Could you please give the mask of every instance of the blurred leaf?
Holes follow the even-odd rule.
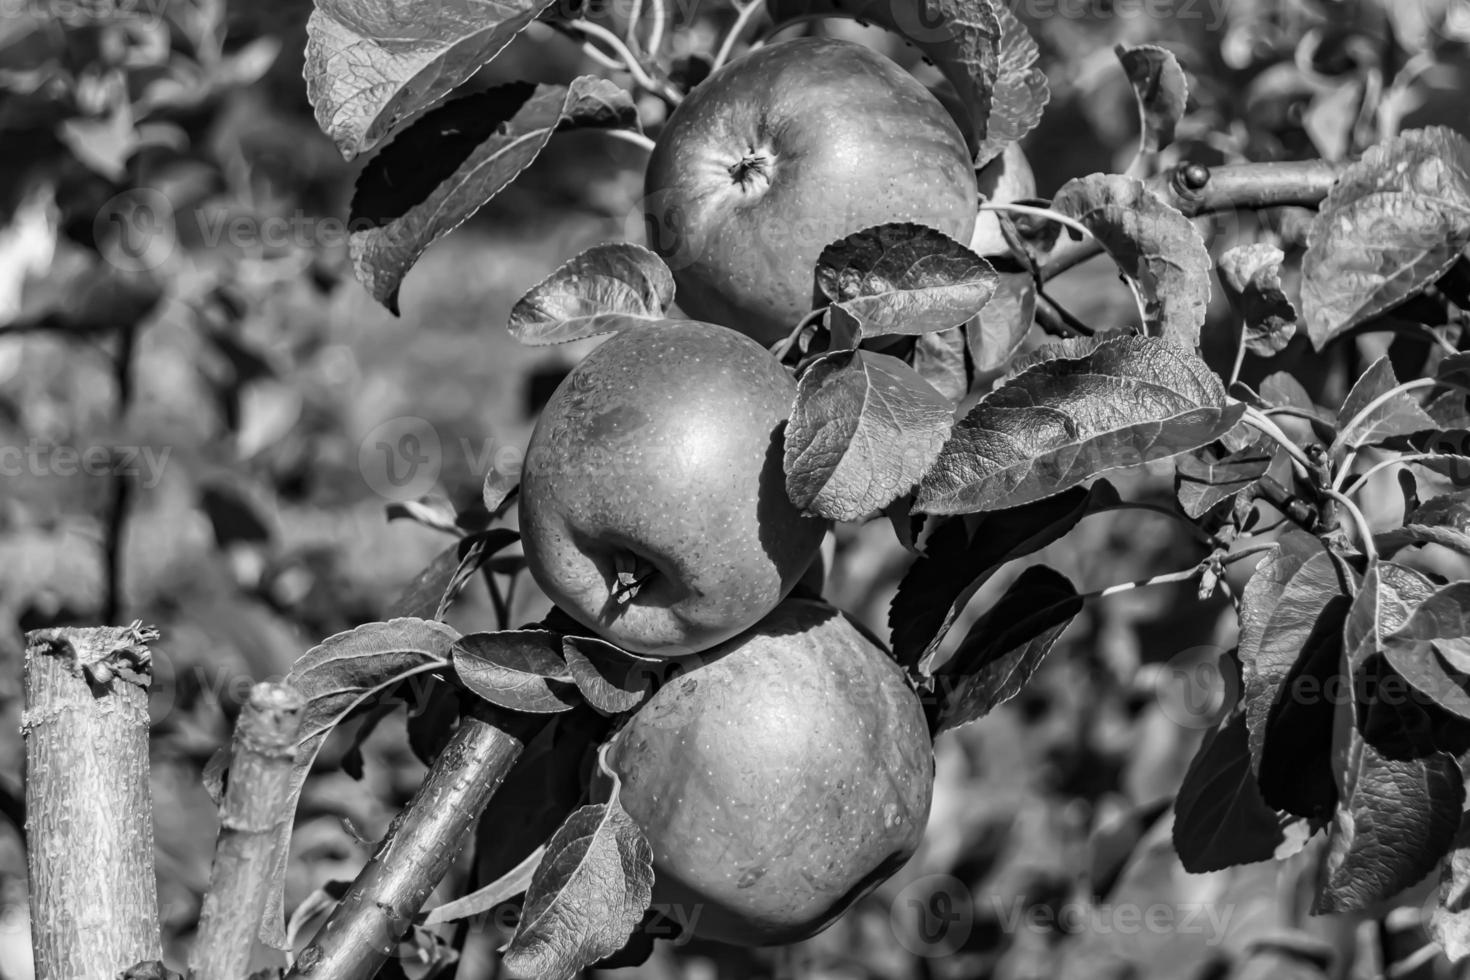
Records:
[[[1282,288],[1280,273],[1286,254],[1274,246],[1258,243],[1231,248],[1219,258],[1217,270],[1227,298],[1235,311],[1245,322],[1244,344],[1250,352],[1260,357],[1270,357],[1284,350],[1296,332],[1297,312]]]
[[[260,511],[259,506],[236,480],[220,480],[206,481],[199,489],[201,507],[211,523],[216,544],[223,549],[239,542],[262,545],[270,542],[273,536],[270,525]]]
[[[294,765],[274,849],[261,940],[279,949],[287,948],[284,915],[285,875],[293,817],[306,777],[320,747],[337,723],[355,707],[409,675],[435,665],[448,666],[451,650],[460,634],[444,624],[415,618],[400,618],[366,625],[329,637],[300,657],[284,682],[296,688],[306,700]]]
[[[914,0],[897,4],[886,0],[766,0],[767,10],[776,25],[813,16],[848,17],[893,31],[911,43],[938,67],[954,88],[966,110],[976,138],[983,141],[988,137],[988,125],[995,103],[993,92],[999,71],[1000,41],[1003,31],[998,0]]]
[[[1209,276],[1213,264],[1198,230],[1189,219],[1152,192],[1139,180],[1121,175],[1097,174],[1071,180],[1057,192],[1052,204],[1054,210],[1079,220],[1108,252],[1140,298],[1145,320],[1145,332],[1192,351],[1198,344],[1210,295]]]
[[[511,312],[509,328],[513,337],[528,345],[559,344],[635,327],[639,321],[664,320],[674,299],[675,285],[671,271],[654,252],[632,243],[611,243],[593,246],[567,262],[521,297]]]
[[[891,356],[863,350],[838,350],[822,356],[801,376],[795,406],[786,430],[784,461],[787,491],[795,506],[834,520],[854,520],[881,509],[911,490],[935,459],[954,421],[950,404],[908,365]]]
[[[468,79],[553,4],[552,0],[450,0],[430,6],[397,4],[380,0],[318,0],[308,21],[305,69],[306,89],[319,125],[348,160],[378,143],[398,123],[438,101]]]
[[[390,522],[397,519],[409,519],[427,528],[458,535],[457,515],[451,502],[442,496],[426,496],[416,500],[398,501],[387,504],[386,515]]]
[[[1347,448],[1379,443],[1388,438],[1437,428],[1434,420],[1428,416],[1411,393],[1396,394],[1374,407],[1375,403],[1400,385],[1386,354],[1373,363],[1356,382],[1346,398],[1338,414],[1339,433],[1332,449],[1335,458],[1341,459]]]
[[[986,397],[956,426],[933,467],[920,483],[915,510],[931,513],[964,513],[1013,506],[1050,496],[1111,469],[1167,458],[1216,440],[1236,424],[1245,409],[1229,402],[1218,377],[1193,353],[1154,338],[1126,337],[1107,340],[1079,357],[1057,357],[1031,367]]]
[[[1117,494],[1109,482],[1100,480],[1087,490],[1073,489],[1045,500],[1012,509],[989,512],[976,518],[972,529],[964,519],[945,520],[929,537],[923,555],[911,566],[895,593],[888,616],[895,659],[907,669],[927,669],[927,663],[969,600],[1001,566],[1014,559],[1031,554],[1058,540],[1089,514],[1098,512],[1120,502]]]
[[[1034,321],[1037,297],[1034,281],[1028,272],[999,274],[996,291],[983,309],[965,327],[969,350],[977,375],[997,375],[1005,370],[1025,340]]]
[[[1314,346],[1320,350],[1331,340],[1418,295],[1451,267],[1470,240],[1470,144],[1448,128],[1436,127],[1403,133],[1370,149],[1339,176],[1312,225],[1302,268],[1302,313]]]
[[[1438,903],[1432,912],[1429,928],[1430,938],[1438,944],[1452,963],[1458,964],[1470,956],[1470,819],[1462,816],[1460,830],[1453,849],[1441,862],[1439,876]]]
[[[1130,47],[1119,44],[1113,48],[1135,92],[1140,112],[1140,155],[1157,153],[1173,143],[1176,125],[1184,118],[1188,96],[1188,83],[1184,72],[1175,55],[1167,49],[1153,45]]]
[[[1043,565],[1027,568],[987,612],[977,620],[952,658],[933,673],[935,688],[941,699],[933,728],[937,734],[978,719],[1019,692],[1062,633],[1084,606],[1069,578]]]
[[[919,336],[915,342],[912,361],[913,369],[951,404],[956,404],[964,398],[970,388],[969,371],[966,361],[967,340],[964,326],[929,333]]]
[[[976,156],[976,167],[981,167],[1001,154],[1007,145],[1017,142],[1037,126],[1050,99],[1048,79],[1038,64],[1041,50],[1024,25],[1007,4],[992,4],[998,17],[1001,34],[998,53],[998,69],[986,131]]]
[[[1185,775],[1175,803],[1175,817],[1172,831],[1175,848],[1186,871],[1197,874],[1272,858],[1287,838],[1283,828],[1292,820],[1269,807],[1262,798],[1251,762],[1245,711],[1239,707],[1206,734]]]
[[[455,644],[453,660],[456,673],[468,689],[486,701],[512,711],[532,713],[555,713],[569,710],[576,702],[575,689],[569,669],[561,656],[560,636],[540,629],[469,634]]]
[[[562,639],[564,657],[574,682],[585,700],[600,712],[610,715],[631,711],[650,696],[658,680],[669,666],[668,660],[636,656],[608,642],[595,639],[569,636]]]
[[[1236,497],[1241,491],[1254,484],[1269,468],[1274,455],[1275,444],[1262,436],[1259,440],[1239,451],[1227,453],[1216,444],[1179,457],[1176,463],[1176,494],[1182,510],[1192,519],[1198,520],[1223,501]]]
[[[441,620],[471,577],[496,553],[519,540],[519,534],[503,527],[465,537],[440,553],[403,592],[391,608],[393,616],[409,616],[424,619]]]
[[[920,224],[903,223],[872,226],[826,246],[818,258],[815,274],[817,288],[834,306],[834,316],[846,315],[861,337],[920,334],[950,329],[965,323],[985,305],[996,288],[997,275],[987,262],[941,232]]]
[[[349,250],[357,277],[380,303],[397,314],[399,289],[404,277],[431,243],[456,228],[496,195],[534,161],[554,132],[583,128],[636,128],[638,115],[629,93],[614,82],[588,75],[574,79],[569,86],[512,83],[454,99],[432,110],[400,133],[364,169],[357,182],[350,210]],[[479,0],[490,5],[503,0]]]
[[[569,980],[586,966],[621,949],[640,922],[652,896],[652,851],[641,831],[614,797],[609,803],[583,807],[571,815],[552,838],[530,884],[520,923],[503,958],[506,968],[514,974],[556,980]]]

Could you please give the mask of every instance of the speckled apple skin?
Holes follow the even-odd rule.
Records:
[[[805,38],[767,45],[727,65],[700,84],[673,113],[659,137],[647,167],[645,207],[651,245],[674,269],[679,307],[691,317],[730,326],[768,345],[786,335],[812,307],[815,263],[824,247],[868,226],[912,221],[938,229],[960,242],[969,243],[976,219],[977,185],[971,157],[959,128],[940,102],[897,63],[861,45],[829,38]],[[743,185],[731,170],[750,157],[769,162],[763,172],[749,174]]]
[[[754,629],[700,658],[698,666],[661,689],[615,737],[607,759],[622,781],[619,800],[649,838],[654,853],[654,905],[704,938],[745,945],[785,944],[813,935],[901,867],[921,841],[931,802],[934,768],[932,746],[921,705],[896,664],[836,610],[820,602],[790,599]]]
[[[531,438],[521,479],[520,523],[528,569],[545,593],[575,619],[627,650],[664,656],[682,656],[712,647],[757,623],[790,592],[817,554],[829,521],[803,516],[785,493],[781,437],[795,397],[795,381],[768,352],[745,336],[714,324],[668,320],[632,329],[604,341],[567,376],[546,405]],[[638,556],[657,571],[625,606],[611,601],[619,552]]]

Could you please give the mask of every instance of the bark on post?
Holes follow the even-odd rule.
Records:
[[[248,975],[250,957],[259,931],[264,909],[276,829],[282,819],[304,702],[301,694],[287,684],[262,683],[255,686],[236,724],[226,792],[220,806],[221,826],[208,890],[203,905],[198,935],[190,960],[190,977],[199,980],[240,980]]]
[[[151,658],[146,643],[157,638],[156,631],[136,623],[129,627],[70,628],[28,633],[25,661],[25,709],[21,723],[26,753],[26,831],[29,867],[31,927],[37,980],[114,977],[140,962],[161,959],[154,863],[154,841],[149,778],[147,685],[151,678]]]

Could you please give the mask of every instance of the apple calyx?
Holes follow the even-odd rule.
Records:
[[[769,185],[774,162],[773,158],[770,154],[753,149],[742,156],[740,160],[728,167],[727,171],[733,183],[747,192],[759,181],[762,185]]]
[[[620,550],[614,557],[615,584],[610,591],[609,599],[610,613],[616,615],[636,598],[644,585],[657,574],[657,568],[632,552]]]

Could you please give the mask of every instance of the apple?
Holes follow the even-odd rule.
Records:
[[[934,767],[932,744],[921,704],[897,664],[840,612],[824,602],[789,598],[755,628],[696,659],[697,665],[665,684],[610,741],[605,760],[620,781],[618,800],[651,842],[654,866],[653,908],[699,937],[748,946],[791,943],[815,934],[905,864],[922,839],[931,803]],[[610,779],[594,784],[595,797],[607,798]]]
[[[978,190],[987,202],[1008,203],[1037,196],[1035,177],[1028,159],[1018,143],[1010,143],[1002,152],[978,171]],[[1001,229],[999,216],[995,212],[983,211],[978,214],[969,248],[978,255],[1006,255],[1011,252]]]
[[[765,616],[792,590],[817,553],[829,522],[803,515],[788,498],[782,466],[782,434],[795,397],[795,381],[771,355],[748,337],[713,324],[666,319],[617,334],[590,353],[558,386],[534,428],[521,477],[520,522],[527,568],[546,595],[576,620],[626,650],[678,657],[705,649],[742,632]]]
[[[805,38],[767,45],[720,69],[694,89],[670,117],[656,143],[647,167],[644,208],[651,245],[675,271],[677,305],[688,315],[737,329],[768,345],[786,336],[813,307],[814,265],[824,247],[864,228],[886,223],[913,222],[933,227],[961,242],[969,242],[976,215],[977,190],[973,162],[962,133],[941,102],[895,62],[859,44],[827,38]]]

